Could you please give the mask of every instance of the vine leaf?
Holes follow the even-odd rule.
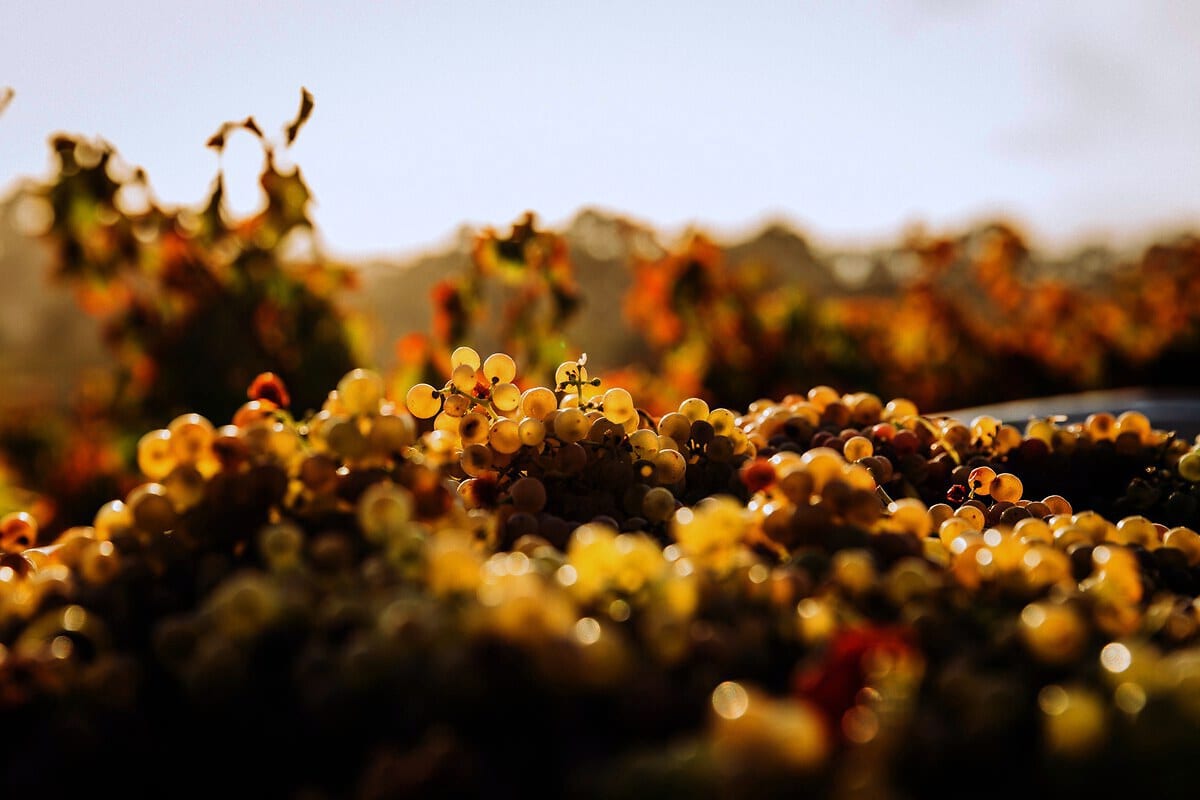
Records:
[[[313,97],[307,88],[302,87],[301,102],[297,117],[285,128],[286,142],[289,147],[294,141],[298,134],[300,129],[311,115],[314,105]]]

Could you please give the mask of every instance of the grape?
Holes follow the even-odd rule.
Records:
[[[544,442],[546,435],[546,425],[541,419],[530,417],[526,417],[520,421],[518,431],[520,440],[523,445],[531,447],[540,447]]]
[[[413,416],[419,419],[429,419],[435,416],[440,410],[442,406],[442,395],[431,385],[424,383],[418,383],[408,390],[406,396],[405,405]]]
[[[557,469],[567,474],[578,474],[587,466],[588,460],[587,452],[582,445],[573,442],[562,445],[558,450],[556,456]]]
[[[991,493],[992,487],[997,475],[994,469],[988,466],[980,466],[972,469],[968,476],[968,487],[974,494],[986,496]]]
[[[652,430],[646,429],[639,429],[629,436],[629,443],[634,452],[635,458],[644,459],[648,458],[658,451],[659,447],[658,441],[658,437]]]
[[[554,378],[555,384],[560,390],[564,390],[576,383],[582,383],[588,381],[588,374],[585,368],[575,361],[563,361],[556,369]]]
[[[982,531],[985,523],[985,515],[977,506],[971,505],[964,505],[955,511],[954,516],[962,519],[969,523],[974,530],[978,531]]]
[[[547,499],[547,494],[544,484],[536,478],[527,476],[514,481],[509,490],[509,495],[512,500],[513,506],[518,512],[536,513],[541,511],[545,506]]]
[[[843,452],[844,456],[847,461],[856,461],[873,455],[874,449],[872,442],[868,438],[858,435],[856,435],[847,440],[843,448]]]
[[[521,392],[513,383],[502,382],[492,386],[491,399],[496,410],[506,414],[516,411],[521,403]]]
[[[516,375],[516,365],[512,357],[504,353],[494,353],[485,360],[482,367],[485,378],[493,384],[502,383],[511,383]]]
[[[1079,613],[1071,606],[1063,603],[1037,602],[1026,606],[1020,614],[1021,638],[1033,656],[1044,663],[1054,665],[1062,665],[1073,661],[1081,655],[1088,633],[1088,629]]]
[[[558,400],[550,389],[543,387],[532,387],[522,394],[520,407],[522,414],[526,417],[542,420],[552,412],[558,408]]]
[[[669,437],[679,444],[686,443],[690,435],[692,420],[685,415],[675,412],[670,412],[660,418],[657,428],[659,434]]]
[[[464,365],[468,367],[472,370],[472,376],[474,376],[474,371],[479,369],[481,362],[479,354],[473,348],[466,346],[460,346],[451,353],[450,361],[452,370]]]
[[[170,431],[165,428],[148,432],[139,439],[137,447],[137,460],[139,468],[145,476],[153,482],[162,479],[175,467],[177,460],[172,446]]]
[[[460,463],[464,472],[470,477],[478,477],[491,469],[493,462],[493,451],[486,444],[476,443],[467,445],[463,450],[460,457]]]
[[[205,477],[196,467],[189,464],[179,464],[162,481],[168,496],[176,512],[182,514],[201,503],[205,497],[206,483]]]
[[[1116,417],[1108,412],[1097,412],[1087,416],[1084,426],[1086,430],[1093,440],[1099,441],[1104,440],[1114,440],[1117,434]]]
[[[384,383],[382,378],[376,371],[358,368],[346,374],[339,382],[336,390],[346,412],[351,415],[376,414],[384,397]]]
[[[172,529],[178,521],[178,516],[164,486],[158,483],[146,483],[137,487],[130,492],[125,501],[133,526],[139,530],[151,534],[160,534]]]
[[[678,413],[682,415],[688,419],[689,424],[698,420],[707,420],[710,410],[707,402],[699,398],[691,397],[682,401],[679,406]]]
[[[725,408],[717,408],[710,411],[708,417],[708,421],[713,427],[715,434],[722,436],[728,436],[735,426],[737,418],[733,412]]]
[[[494,420],[488,432],[488,442],[497,453],[510,454],[517,452],[521,446],[518,423],[514,420],[505,418]]]
[[[908,418],[917,416],[919,412],[917,406],[912,401],[905,398],[894,398],[888,402],[884,408],[881,418],[885,421],[900,422]]]
[[[560,410],[554,421],[554,434],[560,440],[568,443],[577,442],[585,438],[590,427],[590,423],[584,413],[577,408],[568,408]]]
[[[474,402],[471,397],[465,394],[448,394],[444,399],[442,409],[442,413],[451,417],[460,418],[469,413]]]
[[[344,417],[336,417],[331,419],[323,429],[325,440],[331,452],[344,459],[352,459],[361,457],[367,450],[367,440],[359,427],[357,420]]]
[[[642,516],[650,522],[655,523],[665,522],[673,515],[676,509],[676,497],[668,490],[660,486],[649,489],[642,500]]]
[[[1021,499],[1024,489],[1022,481],[1015,475],[1011,473],[1000,473],[995,476],[990,485],[990,493],[994,500],[999,501],[1015,502]]]
[[[1196,450],[1191,450],[1182,456],[1179,461],[1177,469],[1179,474],[1183,479],[1192,483],[1200,483],[1200,451]]]
[[[657,451],[652,458],[655,468],[655,476],[658,483],[666,485],[673,484],[683,479],[686,469],[686,462],[681,453],[670,449]]]
[[[1116,429],[1118,436],[1128,433],[1136,434],[1139,444],[1148,444],[1152,433],[1151,423],[1144,413],[1133,410],[1128,410],[1118,415],[1116,419]]]
[[[826,385],[819,385],[811,388],[807,393],[807,400],[819,411],[823,412],[826,407],[832,403],[839,402],[841,398],[841,394],[831,387]]]
[[[605,416],[613,422],[619,424],[637,414],[632,397],[626,389],[618,387],[609,388],[604,394],[602,401]]]
[[[999,433],[1001,422],[994,417],[987,415],[979,415],[972,420],[969,427],[972,441],[984,447],[989,447],[993,445]]]
[[[195,463],[209,456],[215,432],[212,423],[200,414],[186,413],[175,418],[168,425],[172,450],[177,461],[185,463]]]
[[[370,429],[368,433],[368,446],[372,451],[387,454],[400,454],[404,449],[413,445],[416,440],[416,429],[415,422],[412,416],[408,414],[381,414],[372,420]]]
[[[408,490],[389,481],[380,481],[367,488],[358,500],[357,517],[365,538],[370,542],[381,543],[393,539],[409,530],[409,523],[413,517],[414,505],[412,494]]]
[[[487,417],[478,412],[472,412],[462,417],[458,423],[458,433],[464,444],[480,443],[488,440],[490,424]]]

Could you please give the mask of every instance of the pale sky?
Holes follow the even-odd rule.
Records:
[[[693,222],[719,232],[748,231],[769,218],[788,220],[819,242],[888,241],[913,222],[947,230],[999,214],[1016,221],[1045,247],[1087,240],[1123,241],[1200,222],[1200,3],[1147,0],[1076,2],[956,0],[797,2],[438,2],[42,2],[11,0],[0,7],[0,85],[17,93],[0,120],[0,193],[19,177],[46,175],[49,135],[58,130],[104,137],[130,162],[145,167],[158,196],[168,203],[192,203],[203,197],[218,163],[204,141],[223,121],[251,115],[274,134],[294,115],[302,85],[315,94],[316,110],[289,157],[303,169],[318,202],[314,213],[325,244],[346,257],[408,253],[439,243],[463,224],[505,226],[529,208],[549,224],[562,224],[583,207],[604,208],[671,231]],[[241,135],[224,158],[232,197],[242,208],[253,204],[256,145]]]

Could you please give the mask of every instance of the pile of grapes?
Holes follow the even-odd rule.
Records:
[[[512,357],[457,348],[445,385],[391,386],[375,371],[349,372],[316,412],[293,415],[285,383],[265,372],[227,426],[187,413],[141,438],[137,460],[146,482],[96,511],[94,522],[43,542],[32,514],[18,511],[0,520],[0,784],[9,796],[59,796],[103,789],[191,796],[216,792],[316,798],[468,795],[610,797],[895,797],[1142,793],[1191,797],[1200,747],[1200,449],[1134,412],[1094,415],[1081,425],[1037,418],[1021,429],[986,416],[967,421],[921,414],[911,401],[821,387],[732,411],[693,397],[655,419],[622,387],[601,387],[583,358],[559,365],[552,386],[521,386]]]

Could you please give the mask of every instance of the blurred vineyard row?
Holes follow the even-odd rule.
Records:
[[[924,412],[1081,390],[1127,386],[1196,387],[1200,377],[1192,366],[1200,352],[1200,238],[1184,236],[1153,245],[1134,258],[1097,257],[1096,252],[1057,262],[1038,255],[1012,225],[991,224],[953,235],[909,233],[895,246],[852,256],[817,253],[793,232],[771,227],[750,244],[725,245],[695,230],[666,245],[651,229],[593,215],[563,232],[542,227],[531,214],[507,228],[472,231],[461,253],[428,259],[403,271],[372,271],[339,262],[324,252],[310,216],[310,191],[298,168],[280,166],[279,152],[293,141],[312,106],[307,96],[298,116],[276,143],[251,119],[225,125],[208,144],[219,151],[231,135],[255,135],[264,145],[263,209],[240,219],[229,214],[219,174],[207,199],[194,207],[168,207],[155,199],[146,175],[125,165],[109,144],[61,134],[53,139],[54,175],[25,189],[22,212],[49,258],[48,280],[73,294],[78,308],[96,322],[111,367],[79,376],[55,404],[9,391],[0,421],[0,510],[32,506],[48,532],[90,519],[99,505],[132,485],[136,437],[187,410],[224,422],[245,400],[244,388],[255,374],[273,370],[291,387],[294,409],[318,409],[328,388],[353,365],[380,367],[400,386],[447,380],[447,354],[460,344],[503,350],[518,358],[530,386],[547,381],[555,365],[584,351],[605,383],[627,387],[647,413],[657,416],[692,395],[738,410],[762,397],[782,397],[821,384],[913,400]]]

